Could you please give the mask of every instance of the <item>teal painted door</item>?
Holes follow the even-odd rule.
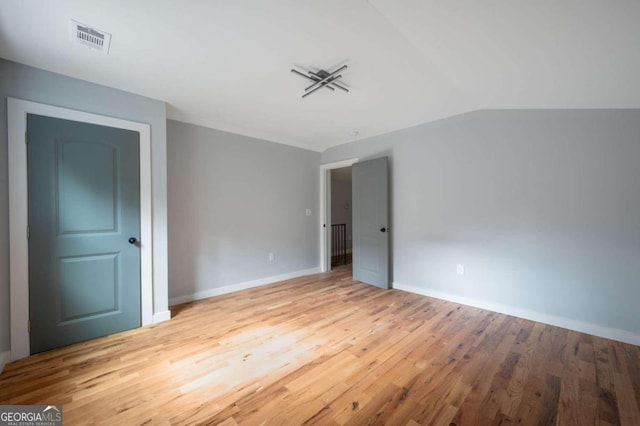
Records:
[[[388,167],[387,156],[371,160],[355,163],[352,167],[353,232],[353,279],[385,289],[389,288],[389,213],[388,190]]]
[[[81,341],[141,326],[140,297],[140,255],[137,242],[129,243],[130,238],[140,239],[139,133],[132,131],[29,114],[27,118],[28,140],[29,291],[30,342],[32,354]]]

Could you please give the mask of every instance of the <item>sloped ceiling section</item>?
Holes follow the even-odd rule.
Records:
[[[631,0],[626,1],[574,0],[457,1],[371,0],[373,4],[406,39],[411,45],[447,75],[457,89],[480,108],[637,108],[640,104],[640,85],[637,77],[640,73],[640,2]]]
[[[640,108],[640,25],[640,2],[633,0],[564,0],[560,1],[488,0],[427,1],[409,0],[270,0],[199,1],[161,0],[5,0],[0,3],[0,57],[166,101],[170,118],[319,151],[357,138],[363,138],[482,108]],[[301,100],[306,81],[288,71],[293,67],[332,69],[346,63],[349,67],[341,78],[351,92],[321,90]],[[109,56],[97,53],[69,41],[70,18],[113,34]]]

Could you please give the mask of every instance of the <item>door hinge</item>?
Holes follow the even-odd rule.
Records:
[[[29,319],[28,324],[28,332],[30,335],[31,331],[31,322]]]
[[[28,131],[25,131],[25,144],[28,144]]]
[[[27,239],[29,239],[30,235],[30,228],[31,227],[27,226]]]

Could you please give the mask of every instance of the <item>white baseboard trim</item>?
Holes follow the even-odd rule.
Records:
[[[532,310],[515,307],[466,297],[430,289],[403,284],[395,281],[392,288],[409,292],[470,306],[513,316],[572,330],[593,335],[640,346],[640,335],[629,331],[607,327],[591,323],[584,322],[564,317],[544,313]]]
[[[156,313],[153,314],[153,318],[152,320],[153,324],[154,324],[166,321],[171,319],[171,312],[168,310],[162,312]]]
[[[11,359],[11,352],[9,351],[4,351],[0,353],[0,373],[3,371],[4,367]]]
[[[250,281],[243,282],[226,286],[200,291],[193,294],[173,297],[169,299],[169,306],[193,301],[234,292],[270,284],[277,282],[313,274],[320,273],[322,269],[319,267],[313,268],[275,276],[268,277]]]

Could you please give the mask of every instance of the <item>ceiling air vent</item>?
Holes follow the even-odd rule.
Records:
[[[107,54],[109,50],[111,38],[111,34],[99,30],[73,20],[70,20],[70,36],[72,41]]]

